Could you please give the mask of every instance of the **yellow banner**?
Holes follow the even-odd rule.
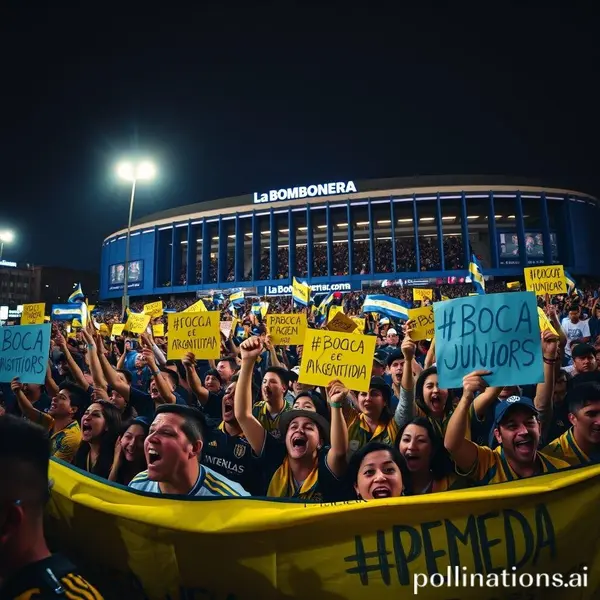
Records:
[[[568,293],[564,269],[563,265],[553,265],[551,266],[544,266],[524,268],[524,273],[527,291],[533,292],[537,295],[542,295],[549,294],[551,295]]]
[[[165,335],[165,328],[164,324],[160,323],[152,326],[153,336],[156,337],[164,337]]]
[[[302,345],[307,327],[307,320],[305,314],[294,313],[296,314],[270,314],[266,315],[266,326],[272,341],[276,345]]]
[[[181,312],[207,312],[207,309],[205,304],[202,300],[198,300],[198,301],[183,311]]]
[[[353,317],[350,318],[356,323],[357,327],[357,329],[355,329],[353,333],[358,334],[364,334],[365,330],[365,318]]]
[[[413,288],[413,301],[422,301],[427,299],[432,300],[433,298],[433,290],[424,288]]]
[[[357,328],[357,324],[353,320],[348,317],[342,312],[338,311],[332,319],[331,317],[326,326],[327,330],[334,331],[345,333],[350,333],[354,332]]]
[[[338,313],[340,313],[344,314],[344,312],[343,307],[337,305],[333,305],[329,307],[328,320],[329,321],[333,320]]]
[[[327,386],[332,380],[337,379],[341,381],[351,390],[368,391],[370,381],[376,342],[376,336],[360,336],[323,330],[307,329],[303,347],[303,354],[299,377],[299,382],[312,385]]]
[[[108,325],[104,324],[106,323],[101,323],[99,326],[99,331],[100,335],[105,336],[110,336],[110,331]]]
[[[419,308],[408,310],[409,319],[415,321],[415,328],[409,337],[414,341],[418,341],[433,338],[435,329],[433,311],[433,306],[427,306]]]
[[[548,330],[552,331],[555,335],[559,335],[549,319],[542,309],[538,306],[537,308],[539,320],[540,331],[542,332]]]
[[[52,460],[49,475],[54,482],[45,525],[50,544],[73,558],[106,597],[151,600],[197,598],[224,600],[307,598],[330,600],[393,600],[416,597],[426,600],[494,600],[498,599],[593,600],[600,591],[600,519],[596,516],[600,498],[600,465],[488,487],[375,501],[328,504],[295,503],[254,499],[163,499],[130,492],[121,486],[101,482],[68,465]],[[518,577],[545,575],[568,582],[570,589],[529,585],[529,589],[493,585],[501,568]],[[461,585],[461,576],[476,577],[477,570],[489,588],[480,583]]]
[[[123,333],[125,325],[125,324],[120,323],[122,324],[113,324],[111,330],[111,335],[114,336],[121,336]]]
[[[23,311],[21,317],[21,325],[30,325],[43,324],[45,316],[45,303],[37,303],[33,304],[23,304]]]
[[[150,315],[135,313],[130,312],[128,316],[127,321],[125,325],[125,329],[131,333],[141,334],[145,332],[151,319]]]
[[[207,311],[194,313],[188,312],[177,313],[168,315],[168,335],[167,358],[171,360],[182,359],[187,352],[193,352],[198,359],[218,359],[220,355],[220,311]]]
[[[162,301],[158,301],[150,303],[144,305],[143,310],[144,314],[150,315],[152,318],[156,318],[162,316],[164,310]]]

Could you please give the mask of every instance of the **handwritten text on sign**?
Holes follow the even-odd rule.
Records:
[[[266,320],[267,328],[273,344],[278,345],[300,345],[303,343],[307,325],[306,314],[266,314]]]
[[[21,325],[29,325],[42,324],[44,323],[45,309],[45,303],[36,303],[34,304],[27,304],[23,305],[23,312],[21,318]]]
[[[563,265],[554,265],[552,266],[529,267],[524,269],[524,273],[526,284],[526,289],[539,295],[550,294],[550,295],[568,293],[564,269]]]
[[[333,332],[329,331],[308,329],[304,340],[303,357],[299,377],[299,382],[311,385],[326,386],[334,379],[339,379],[350,389],[360,391],[368,391],[370,380],[376,341],[375,336],[363,336]]]
[[[128,317],[127,321],[125,325],[125,329],[131,333],[140,334],[145,332],[151,319],[150,315],[143,314],[137,313],[130,313]]]
[[[536,296],[528,292],[514,293],[480,295],[434,304],[436,353],[439,383],[442,388],[460,388],[465,375],[476,369],[490,370],[492,374],[484,378],[490,386],[533,384],[543,382],[543,367]]]
[[[333,318],[328,321],[326,328],[331,331],[335,331],[345,333],[351,333],[355,331],[358,327],[356,323],[342,312],[337,312]]]
[[[0,382],[9,382],[15,377],[19,377],[23,383],[43,384],[45,379],[49,352],[51,327],[50,323],[40,325],[34,325],[7,327],[0,327]]]
[[[424,288],[413,288],[413,300],[416,301],[432,300],[433,296],[433,290]]]
[[[168,315],[168,346],[167,359],[172,360],[182,359],[187,352],[193,352],[197,358],[206,359],[218,359],[220,355],[220,311],[207,311],[194,313],[177,313]]]
[[[420,308],[408,310],[408,316],[411,321],[414,321],[415,328],[410,335],[410,340],[417,341],[434,338],[434,326],[433,305]]]

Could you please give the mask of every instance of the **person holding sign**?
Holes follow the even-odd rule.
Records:
[[[333,383],[328,390],[328,401],[331,408],[331,429],[325,419],[312,410],[291,410],[284,413],[279,422],[282,441],[275,440],[252,414],[252,376],[255,363],[263,350],[263,344],[259,338],[253,337],[244,341],[240,347],[242,363],[235,395],[234,408],[235,416],[254,452],[263,462],[268,481],[267,496],[284,497],[323,501],[333,501],[342,497],[343,487],[341,480],[347,468],[347,430],[342,413],[343,401],[347,395],[347,390],[339,383]],[[326,445],[331,438],[331,447]]]
[[[51,451],[51,456],[69,462],[73,460],[81,442],[82,437],[78,421],[78,414],[87,403],[83,392],[76,384],[64,382],[60,385],[60,391],[52,400],[48,414],[35,409],[24,393],[19,378],[14,378],[11,383],[11,388],[16,398],[23,415],[31,421],[41,425],[50,433]]]
[[[556,471],[570,467],[568,463],[538,451],[541,435],[541,427],[538,410],[531,399],[523,396],[513,396],[497,403],[494,418],[494,435],[499,445],[495,450],[475,444],[466,437],[468,422],[468,415],[476,393],[484,391],[487,385],[483,378],[491,372],[478,369],[463,378],[463,395],[448,424],[444,441],[445,446],[456,464],[458,473],[482,484],[500,483]]]

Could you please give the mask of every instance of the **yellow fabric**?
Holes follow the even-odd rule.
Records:
[[[247,498],[174,500],[136,493],[89,476],[69,466],[51,460],[50,476],[54,483],[45,526],[51,547],[59,547],[76,557],[79,568],[93,581],[102,582],[105,597],[132,598],[146,597],[150,600],[191,597],[201,588],[205,597],[220,599],[323,598],[357,600],[394,600],[414,596],[413,581],[415,574],[446,574],[448,567],[466,567],[470,573],[504,567],[510,574],[512,565],[522,560],[517,573],[581,573],[581,564],[588,566],[588,588],[573,590],[547,588],[538,590],[544,600],[561,600],[572,597],[591,600],[600,594],[600,519],[596,518],[600,497],[600,464],[499,485],[492,490],[486,487],[367,502],[356,501],[333,504]],[[472,586],[445,588],[422,587],[416,597],[426,600],[493,600],[521,590]],[[207,549],[198,561],[198,547]],[[114,596],[104,586],[115,586]]]
[[[599,457],[589,457],[578,445],[573,434],[573,429],[571,428],[559,437],[546,446],[542,451],[545,454],[552,457],[566,462],[573,466],[585,465],[593,462],[597,462],[600,457],[600,449],[598,449]]]
[[[297,488],[290,465],[288,456],[286,456],[283,463],[277,470],[272,478],[266,496],[282,498],[284,497],[291,498],[311,499],[316,491],[318,480],[318,462],[314,467],[299,489]]]
[[[371,441],[375,441],[391,445],[393,445],[399,429],[393,418],[386,424],[379,422],[375,430],[372,434],[363,413],[358,413],[348,426],[348,438],[351,451],[356,451]]]
[[[63,429],[58,431],[54,431],[55,420],[49,414],[45,413],[39,412],[39,421],[41,425],[47,429],[50,434],[51,452],[51,456],[69,462],[73,460],[81,442],[81,431],[79,425],[76,421],[71,422],[68,426]]]

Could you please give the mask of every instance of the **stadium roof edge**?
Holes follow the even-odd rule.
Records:
[[[254,194],[248,194],[180,206],[158,212],[136,220],[132,224],[132,230],[138,230],[159,225],[166,225],[185,218],[194,219],[238,212],[243,206],[247,211],[252,207],[264,210],[276,206],[280,208],[301,203],[306,204],[340,201],[370,197],[379,197],[387,195],[431,193],[433,188],[437,191],[456,192],[514,191],[519,190],[524,192],[541,191],[552,194],[585,197],[598,202],[596,198],[589,194],[564,187],[552,187],[548,181],[532,178],[485,175],[452,175],[450,176],[432,176],[393,178],[357,181],[355,185],[358,191],[354,193],[329,196],[321,196],[279,201],[266,204],[254,204]],[[108,235],[104,241],[126,233],[125,228]]]

